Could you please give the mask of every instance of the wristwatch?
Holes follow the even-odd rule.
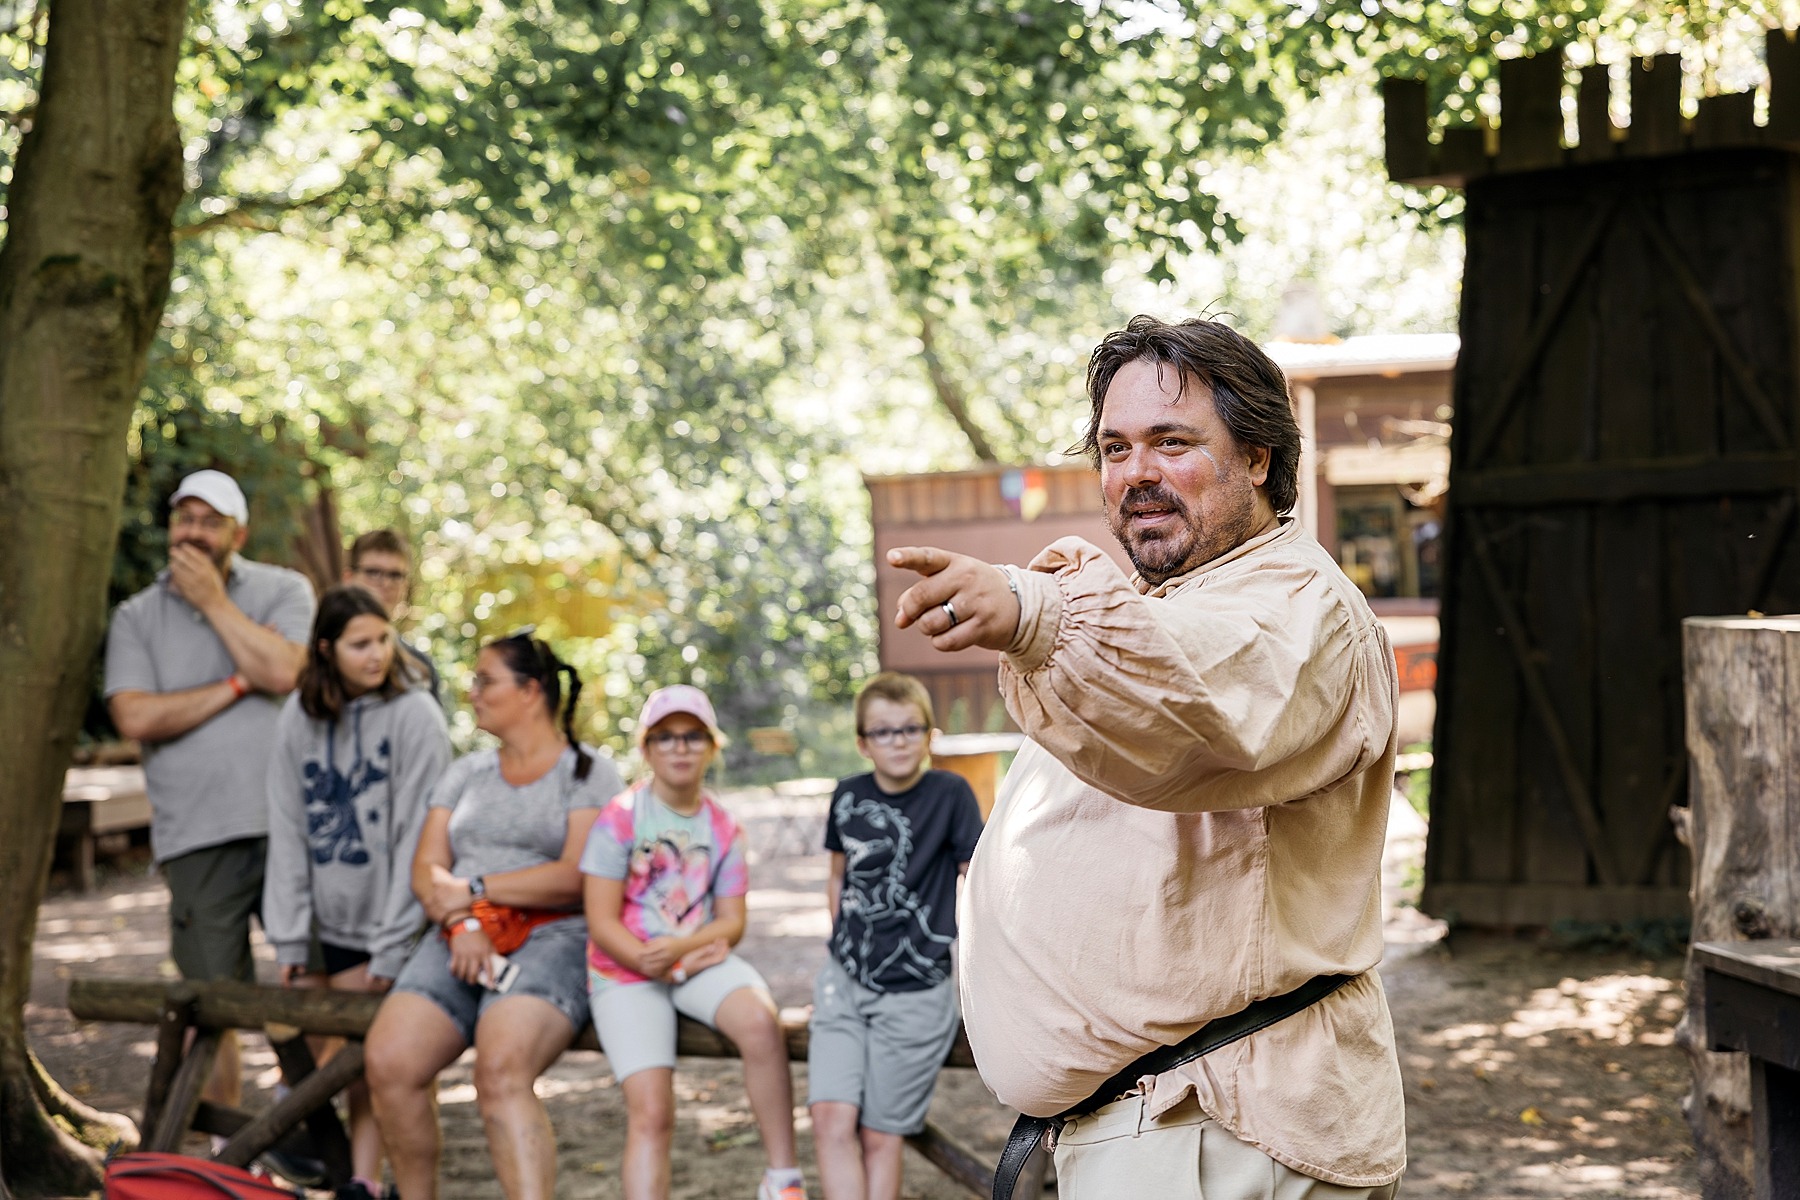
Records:
[[[471,878],[468,882],[471,897],[477,899],[484,898],[486,894],[486,889],[484,877],[479,875]]]
[[[447,929],[450,938],[462,933],[482,930],[482,924],[480,919],[472,915],[467,915],[454,922]]]

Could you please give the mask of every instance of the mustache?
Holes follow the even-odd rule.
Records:
[[[1188,512],[1186,505],[1178,496],[1161,485],[1145,487],[1132,486],[1124,493],[1119,506],[1121,511],[1128,513],[1141,508],[1166,508],[1184,515]]]

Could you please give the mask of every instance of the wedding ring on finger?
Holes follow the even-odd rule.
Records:
[[[949,620],[949,628],[954,628],[959,622],[959,618],[951,602],[947,600],[940,605],[941,608]]]

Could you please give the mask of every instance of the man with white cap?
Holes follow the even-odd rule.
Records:
[[[247,531],[247,503],[235,479],[217,470],[201,470],[184,477],[171,499],[169,564],[154,583],[118,606],[107,641],[104,694],[118,732],[141,743],[152,818],[152,849],[170,887],[171,952],[184,979],[253,978],[248,921],[261,899],[267,828],[266,770],[281,697],[295,687],[314,611],[312,587],[300,573],[240,557]],[[207,1098],[235,1106],[241,1089],[236,1042],[225,1038]]]

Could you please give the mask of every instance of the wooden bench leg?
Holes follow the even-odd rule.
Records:
[[[192,992],[184,987],[171,988],[164,1002],[158,1023],[157,1046],[140,1126],[143,1137],[154,1136],[163,1108],[186,1046],[187,1033],[192,1024],[197,1001]]]
[[[351,1146],[343,1125],[327,1096],[327,1101],[306,1112],[305,1122],[316,1156],[324,1166],[327,1180],[334,1189],[348,1182],[353,1174]],[[318,1068],[306,1037],[292,1026],[272,1025],[264,1028],[276,1055],[289,1088],[296,1088],[313,1075]],[[361,1076],[361,1043],[354,1043],[359,1063],[356,1074],[347,1082],[353,1082]],[[347,1053],[351,1045],[340,1047],[339,1055]]]
[[[198,1032],[174,1075],[166,1102],[159,1113],[154,1132],[146,1149],[155,1151],[176,1152],[193,1119],[201,1100],[201,1095],[211,1077],[221,1043],[221,1030],[203,1027]]]
[[[230,1139],[214,1157],[216,1161],[234,1166],[245,1167],[320,1106],[328,1107],[332,1097],[362,1075],[364,1054],[361,1042],[352,1042],[346,1046],[323,1067],[314,1071],[292,1089],[287,1096],[262,1113]],[[346,1182],[348,1178],[348,1141],[344,1142]]]
[[[1800,1195],[1800,1073],[1751,1055],[1750,1061],[1752,1090],[1752,1123],[1756,1200],[1779,1200]]]

